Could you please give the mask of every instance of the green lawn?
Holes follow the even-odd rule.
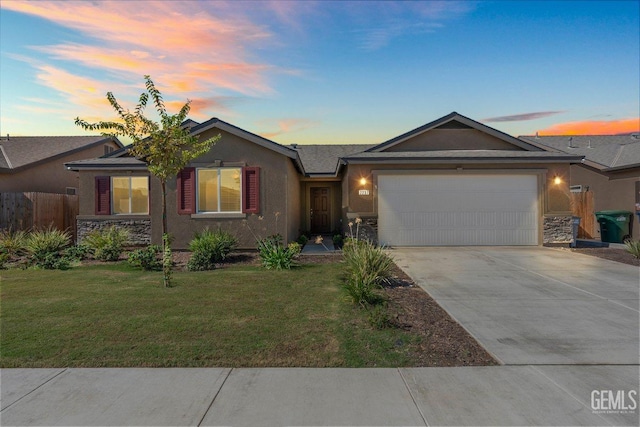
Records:
[[[223,366],[228,367],[264,366],[349,367],[374,366],[409,366],[413,363],[411,355],[416,338],[396,329],[375,330],[370,327],[365,312],[355,308],[345,300],[340,285],[341,263],[305,265],[290,271],[269,271],[256,267],[240,266],[205,272],[180,272],[175,274],[175,286],[168,289],[161,287],[161,274],[137,271],[124,264],[77,267],[69,271],[16,270],[0,271],[0,316],[1,326],[0,349],[0,367],[169,367]]]

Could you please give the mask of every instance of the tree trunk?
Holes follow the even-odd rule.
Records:
[[[167,255],[167,250],[166,246],[170,244],[168,239],[164,237],[167,232],[168,225],[167,227],[166,190],[166,181],[161,179],[162,197],[162,240],[163,244],[162,246],[163,268],[163,281],[164,287],[170,287],[170,272],[166,272],[167,265],[172,261],[166,259]]]

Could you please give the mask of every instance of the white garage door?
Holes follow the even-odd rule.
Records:
[[[379,175],[378,180],[378,223],[380,243],[395,246],[497,245],[538,245],[538,188],[536,175]]]

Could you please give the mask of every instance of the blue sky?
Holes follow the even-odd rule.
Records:
[[[620,133],[640,130],[640,1],[594,1],[402,2],[129,2],[24,2],[3,0],[0,6],[0,135],[68,135],[85,133],[72,122],[76,116],[92,121],[114,118],[104,94],[110,90],[125,104],[133,107],[143,87],[143,74],[150,74],[174,112],[188,99],[193,100],[191,118],[199,122],[214,116],[281,143],[379,143],[454,111],[510,134],[557,134]]]

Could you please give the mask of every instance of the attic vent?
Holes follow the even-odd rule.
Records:
[[[66,187],[66,194],[69,195],[76,195],[77,193],[77,188],[73,187]]]
[[[106,155],[112,153],[114,150],[114,148],[108,145],[105,145],[104,148],[104,155]]]
[[[572,146],[574,145],[572,145],[573,137],[569,137],[568,148],[576,148]]]
[[[583,186],[581,185],[571,185],[570,188],[570,192],[573,193],[579,193],[583,192]]]

